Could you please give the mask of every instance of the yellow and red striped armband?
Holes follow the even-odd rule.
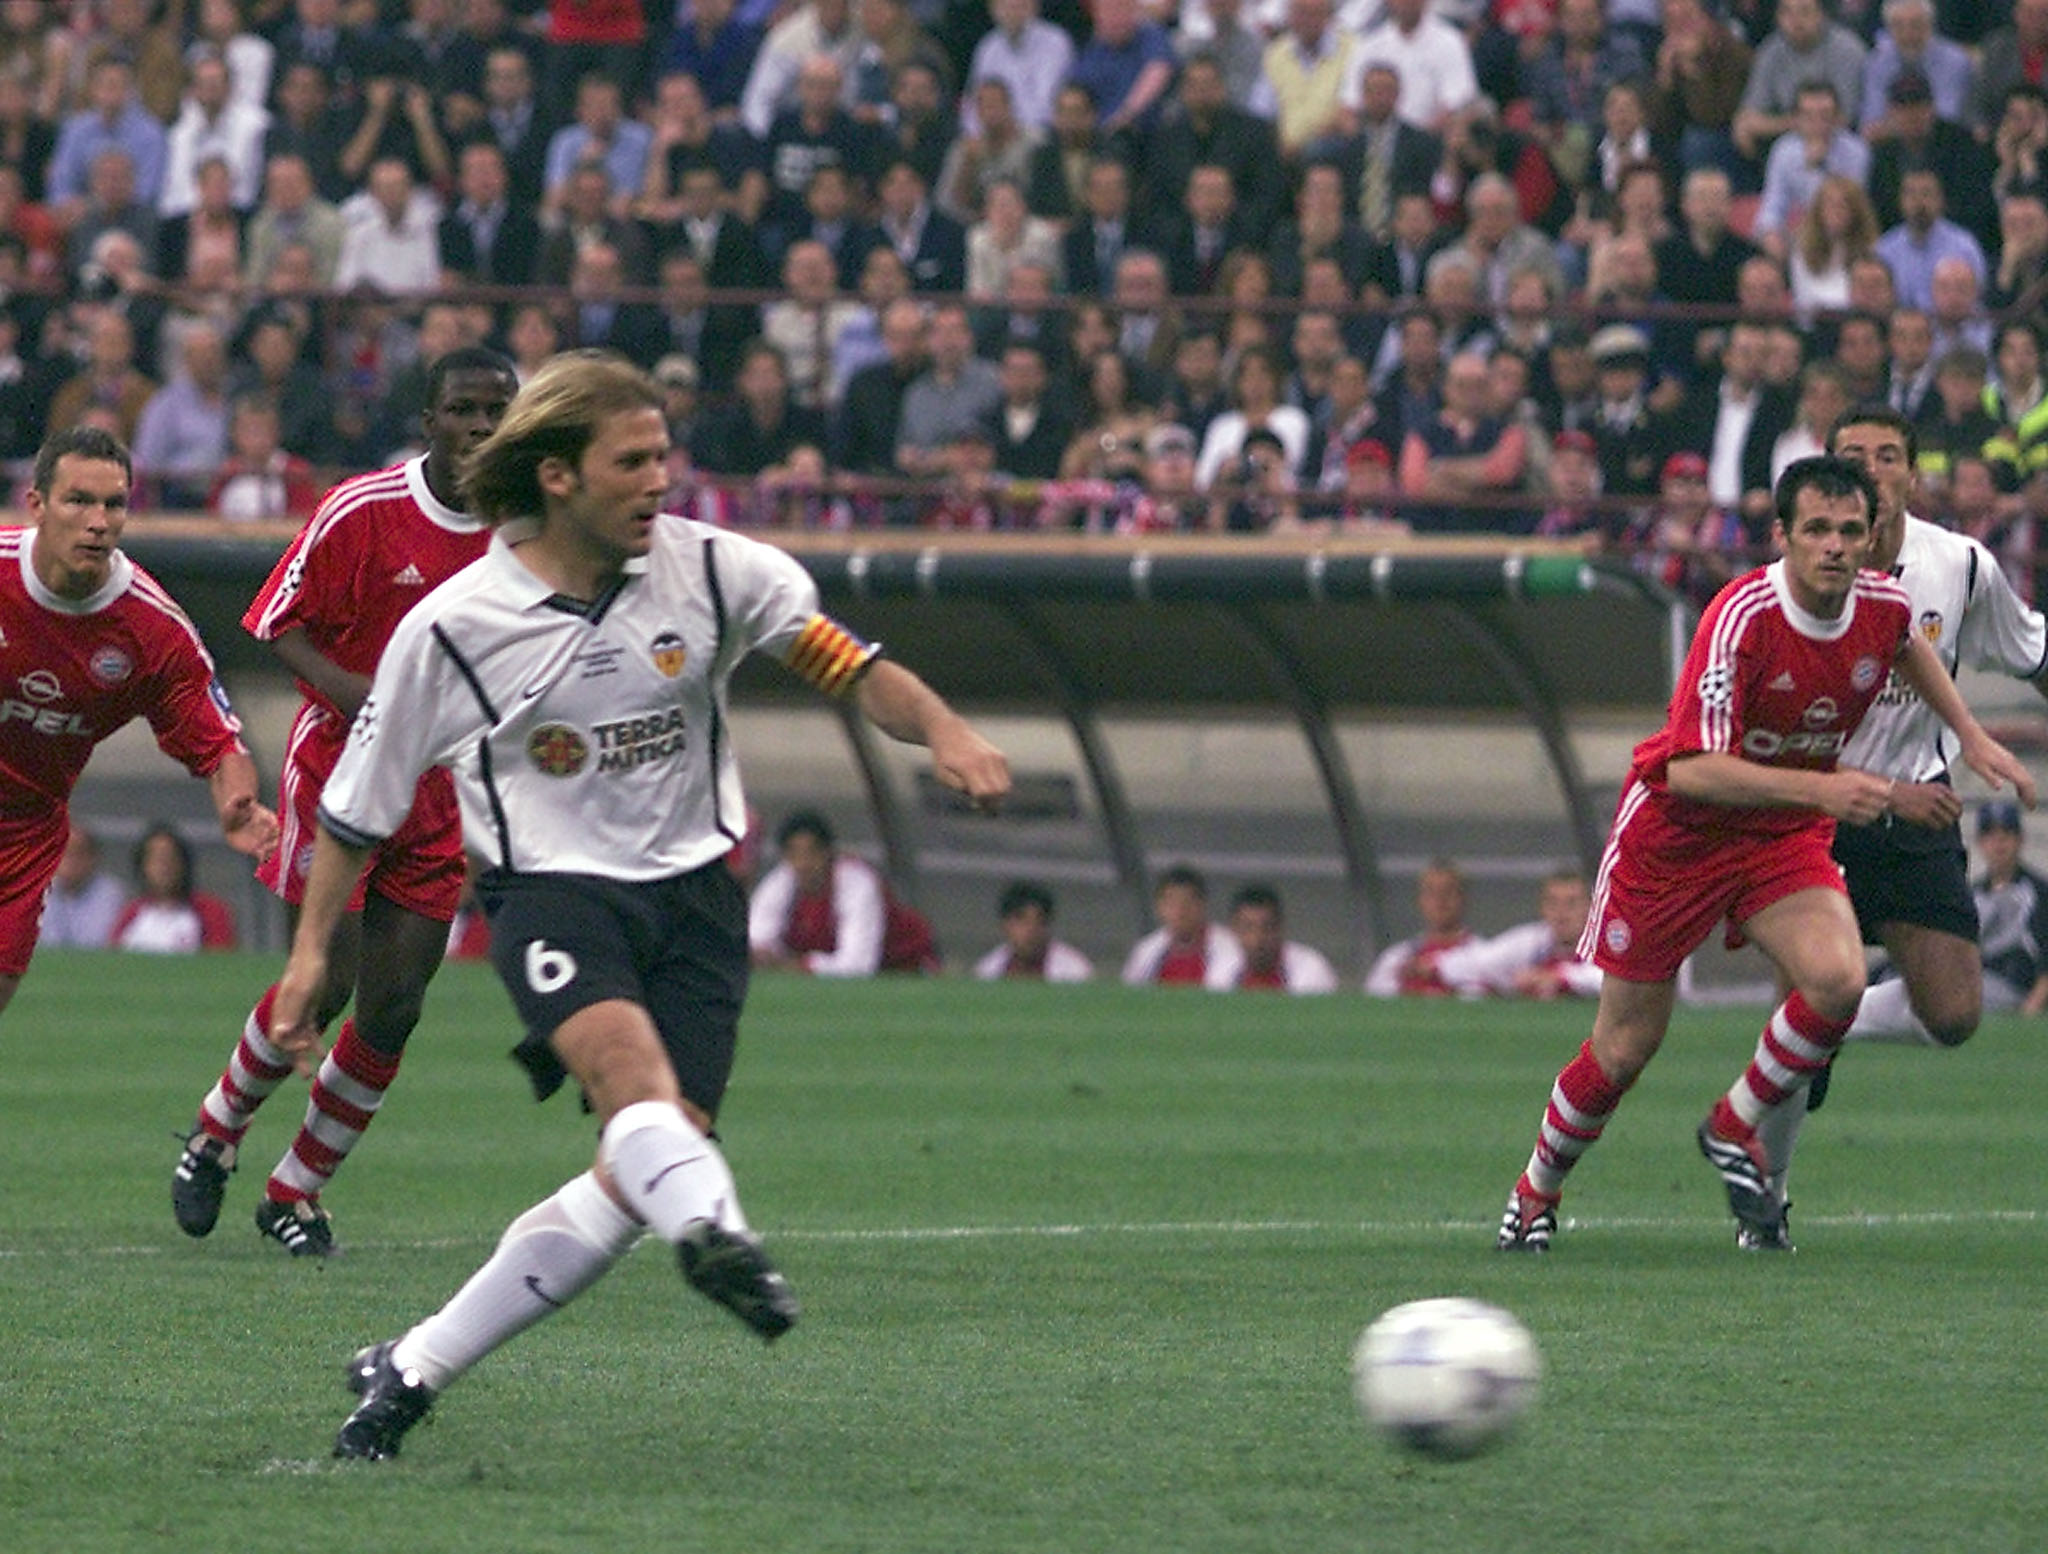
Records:
[[[787,666],[826,694],[839,695],[846,693],[881,650],[880,644],[869,644],[826,615],[814,615],[793,642],[784,660]]]

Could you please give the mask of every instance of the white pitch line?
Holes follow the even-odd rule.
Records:
[[[831,1228],[767,1229],[769,1242],[842,1243],[882,1242],[891,1244],[1001,1239],[1247,1235],[1379,1235],[1439,1232],[1461,1236],[1482,1234],[1497,1228],[1497,1218],[1478,1220],[1227,1220]],[[2048,1221],[2048,1209],[1987,1209],[1983,1210],[1801,1215],[1801,1227],[1888,1229],[1981,1225],[2037,1225]],[[1605,1217],[1564,1218],[1562,1230],[1692,1230],[1722,1223],[1723,1216]],[[166,1255],[172,1248],[161,1245],[125,1246],[114,1245],[33,1250],[0,1247],[0,1261],[44,1257],[149,1257]],[[472,1237],[348,1242],[342,1250],[419,1252],[469,1248],[494,1243],[493,1237]]]

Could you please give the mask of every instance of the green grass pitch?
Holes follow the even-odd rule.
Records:
[[[2038,1551],[2048,1540],[2042,1123],[2048,1032],[1996,1020],[1960,1053],[1856,1049],[1810,1130],[1794,1185],[1796,1257],[1742,1256],[1692,1128],[1754,1043],[1754,1012],[1689,1012],[1574,1183],[1548,1260],[1497,1258],[1492,1223],[1527,1150],[1552,1075],[1584,1035],[1586,1009],[926,984],[834,986],[778,977],[758,982],[722,1127],[748,1209],[807,1305],[803,1325],[771,1351],[683,1286],[664,1248],[647,1244],[587,1296],[465,1377],[389,1465],[332,1463],[347,1355],[437,1306],[485,1255],[508,1219],[587,1163],[594,1134],[566,1096],[537,1109],[511,1062],[509,1004],[481,967],[448,968],[385,1112],[328,1197],[347,1253],[324,1267],[291,1262],[249,1225],[262,1177],[299,1122],[302,1084],[261,1113],[214,1237],[189,1243],[170,1220],[167,1181],[182,1128],[275,959],[44,956],[0,1024],[0,1544],[10,1554],[199,1550],[581,1554],[702,1549],[771,1554],[1319,1554],[1323,1551]],[[1447,1466],[1405,1456],[1367,1432],[1348,1395],[1348,1347],[1376,1312],[1407,1298],[1464,1292],[1510,1306],[1537,1335],[1549,1374],[1525,1428],[1491,1455]]]

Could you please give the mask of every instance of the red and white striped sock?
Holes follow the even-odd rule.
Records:
[[[1525,1191],[1553,1200],[1561,1194],[1563,1181],[1580,1156],[1596,1142],[1629,1085],[1612,1080],[1596,1061],[1589,1038],[1576,1056],[1557,1076],[1522,1184]]]
[[[1806,1087],[1815,1073],[1825,1066],[1841,1043],[1852,1021],[1827,1019],[1814,1010],[1796,989],[1773,1013],[1763,1031],[1751,1062],[1714,1111],[1713,1130],[1725,1137],[1744,1138],[1766,1114]],[[1726,1127],[1731,1118],[1742,1124],[1738,1129]]]
[[[304,1122],[291,1147],[271,1175],[265,1192],[272,1201],[288,1202],[317,1197],[370,1124],[398,1070],[400,1055],[378,1052],[359,1037],[352,1020],[346,1021],[314,1080]]]
[[[202,1101],[198,1117],[200,1129],[210,1137],[231,1145],[238,1144],[263,1102],[293,1073],[293,1059],[270,1043],[268,1033],[276,986],[268,988],[245,1021],[245,1029],[220,1079]]]

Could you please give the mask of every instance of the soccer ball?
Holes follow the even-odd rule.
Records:
[[[1400,1444],[1430,1456],[1455,1459],[1473,1455],[1500,1437],[1532,1403],[1543,1366],[1529,1331],[1509,1311],[1473,1298],[1435,1298],[1400,1304],[1381,1315],[1363,1332],[1352,1353],[1355,1398],[1369,1421]]]

